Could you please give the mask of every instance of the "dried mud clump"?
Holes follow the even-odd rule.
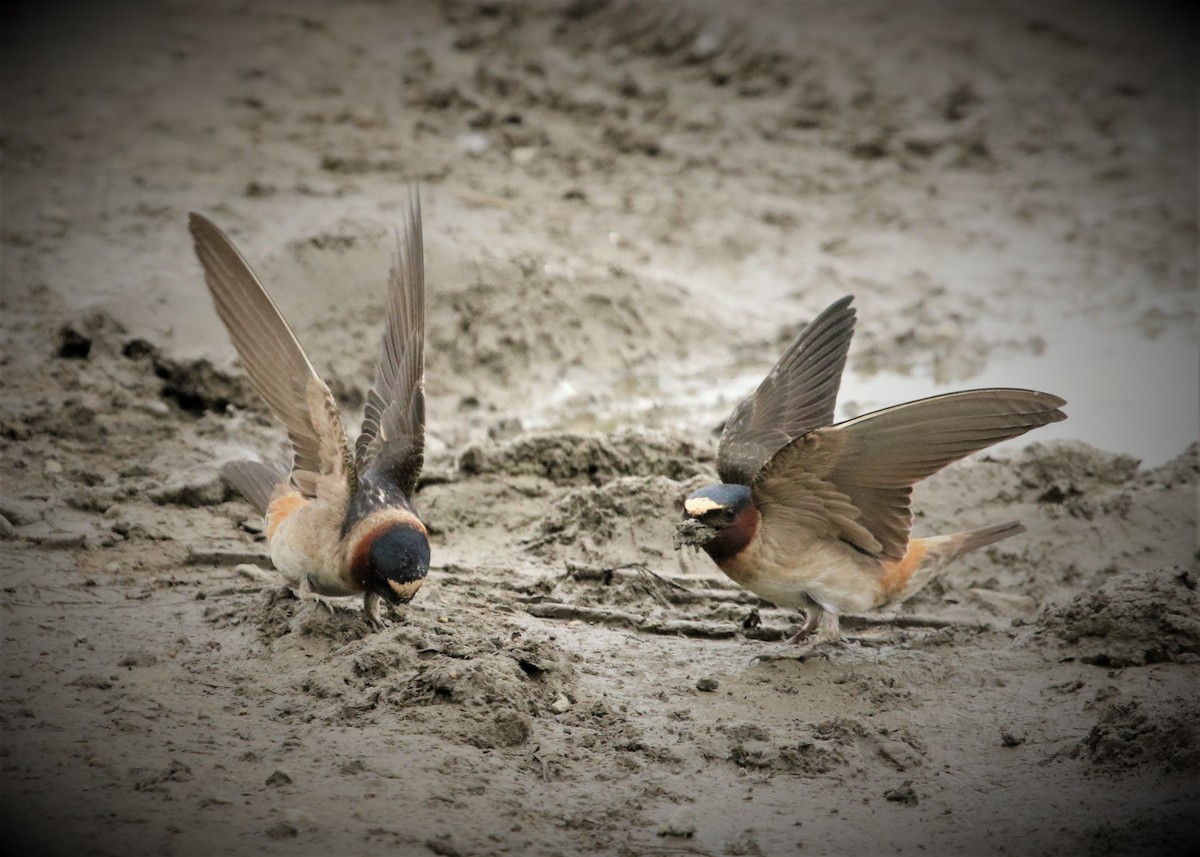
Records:
[[[282,590],[271,594],[263,610],[263,636],[282,651],[298,643],[307,654],[324,642],[324,664],[302,670],[285,682],[291,687],[273,702],[279,716],[306,723],[315,719],[347,727],[367,727],[398,723],[410,734],[425,734],[484,749],[516,747],[529,741],[538,718],[556,717],[572,709],[577,698],[577,677],[569,655],[550,637],[530,635],[512,623],[486,627],[475,622],[449,623],[436,613],[410,607],[401,621],[382,631],[372,633],[360,611],[307,604]]]
[[[1200,575],[1195,570],[1157,569],[1128,571],[1114,575],[1096,591],[1077,595],[1067,606],[1048,609],[1041,620],[1044,630],[1077,648],[1079,658],[1084,662],[1104,666],[1136,666],[1165,661],[1200,662],[1200,595],[1197,591]]]
[[[1181,455],[1164,465],[1148,472],[1149,478],[1152,483],[1169,487],[1177,485],[1195,485],[1200,484],[1200,441],[1192,444]]]
[[[449,657],[426,649],[420,654],[425,660],[390,699],[404,709],[419,706],[451,706],[452,712],[436,718],[468,743],[484,749],[519,746],[529,739],[535,717],[555,714],[569,707],[574,696],[575,674],[564,651],[557,644],[545,639],[526,639],[511,647],[497,647],[492,641],[465,657]]]
[[[195,414],[208,412],[223,413],[231,404],[243,409],[263,407],[261,400],[253,391],[247,378],[239,375],[231,375],[218,369],[207,359],[177,359],[166,356],[160,349],[142,339],[133,339],[124,345],[121,355],[131,360],[145,363],[162,384],[160,395],[183,410]]]
[[[1085,758],[1106,772],[1115,773],[1157,764],[1172,772],[1188,773],[1200,770],[1200,705],[1194,700],[1187,705],[1159,716],[1145,710],[1136,700],[1110,705],[1098,722],[1074,750],[1072,756]]]
[[[558,484],[581,483],[599,485],[621,476],[663,476],[677,480],[685,480],[705,471],[703,465],[713,460],[712,448],[666,432],[652,431],[623,431],[610,435],[569,433],[547,433],[527,435],[499,445],[479,444],[468,447],[459,457],[458,468],[465,475],[529,475],[547,479]]]
[[[724,729],[730,742],[728,759],[739,767],[806,776],[817,776],[847,764],[846,747],[853,745],[853,736],[844,734],[840,728],[824,724],[817,726],[813,733],[781,744],[773,740],[767,731],[753,724],[737,724]]]
[[[553,640],[525,636],[519,631],[493,635],[423,626],[425,618],[412,615],[413,623],[397,628],[394,635],[372,635],[348,646],[354,675],[339,692],[338,721],[347,725],[393,717],[401,718],[410,730],[436,732],[484,749],[511,747],[527,742],[537,718],[559,714],[574,705],[576,676],[567,654]]]
[[[124,326],[101,310],[92,308],[84,311],[68,319],[58,328],[57,335],[56,356],[63,359],[86,360],[93,356],[93,349],[114,353],[118,351],[117,343],[122,340],[126,333]]]
[[[674,516],[679,508],[682,491],[680,483],[664,477],[631,477],[617,478],[602,486],[579,488],[563,497],[542,521],[539,534],[530,545],[537,553],[546,554],[550,545],[574,546],[579,553],[599,561],[610,555],[598,549],[615,541],[633,548],[640,554],[665,556]]]
[[[289,585],[272,589],[254,613],[261,640],[265,642],[280,639],[293,634],[334,643],[343,643],[363,638],[371,634],[373,630],[364,613],[351,603],[351,599],[329,599],[326,604],[300,598]]]
[[[790,733],[781,741],[767,729],[752,723],[719,725],[716,730],[723,734],[728,744],[727,760],[743,768],[808,777],[822,775],[840,768],[882,767],[890,770],[903,771],[924,765],[925,749],[921,742],[905,730],[871,729],[859,721],[847,718],[834,718]]]
[[[1017,469],[1024,487],[1033,491],[1039,502],[1061,504],[1086,494],[1094,488],[1126,485],[1138,475],[1139,460],[1129,455],[1108,453],[1078,441],[1058,441],[1049,443],[1033,443],[1026,448],[1017,462]]]

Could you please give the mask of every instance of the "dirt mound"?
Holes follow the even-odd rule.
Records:
[[[856,770],[883,768],[901,772],[925,764],[925,745],[907,730],[876,728],[856,719],[840,717],[776,733],[752,722],[719,724],[713,730],[727,742],[726,760],[744,769],[811,777],[843,769]]]
[[[559,484],[583,484],[597,486],[621,476],[661,476],[681,481],[706,472],[714,459],[713,447],[670,432],[647,430],[625,430],[609,435],[562,432],[524,435],[508,442],[470,445],[458,458],[458,468],[463,475],[537,476]]]
[[[1083,757],[1107,773],[1118,773],[1151,765],[1170,772],[1191,773],[1200,770],[1200,706],[1195,699],[1185,700],[1180,699],[1170,712],[1151,710],[1135,701],[1116,703],[1109,706],[1072,754],[1076,757]]]
[[[1039,492],[1038,499],[1043,502],[1060,502],[1064,499],[1079,496],[1098,486],[1115,486],[1127,483],[1137,475],[1139,462],[1132,456],[1109,453],[1077,441],[1060,441],[1048,443],[1033,442],[1022,453],[1015,465],[1025,487]]]
[[[633,562],[671,562],[671,533],[683,496],[695,485],[712,478],[713,448],[668,431],[628,430],[608,434],[563,432],[524,434],[507,441],[490,440],[469,445],[451,466],[433,476],[416,499],[435,535],[444,535],[451,550],[465,538],[488,539],[493,557],[511,557],[510,562],[557,565],[562,561],[614,565]]]
[[[262,636],[282,651],[306,651],[315,644],[329,649],[322,667],[300,671],[291,678],[290,685],[298,693],[285,705],[287,718],[313,719],[354,727],[383,723],[389,718],[402,719],[409,731],[437,734],[481,748],[512,747],[527,741],[536,718],[560,715],[574,705],[577,681],[571,659],[554,639],[494,616],[486,621],[454,621],[434,610],[409,607],[395,613],[392,626],[379,633],[369,627],[361,610],[340,604],[330,608],[298,600],[285,589],[270,592],[259,609]]]
[[[1200,576],[1195,570],[1157,569],[1120,572],[1109,579],[1096,591],[1078,594],[1067,606],[1048,609],[1040,620],[1043,628],[1071,646],[1079,658],[1085,662],[1105,666],[1136,666],[1165,661],[1200,662]]]
[[[652,557],[661,561],[670,556],[671,534],[687,489],[683,484],[663,476],[630,476],[615,479],[601,486],[575,489],[557,502],[540,523],[538,534],[530,543],[535,552],[547,558],[561,558],[581,562],[632,561],[626,555],[642,560]]]
[[[1152,483],[1168,487],[1179,485],[1195,485],[1200,484],[1200,442],[1191,444],[1184,453],[1161,467],[1149,471],[1148,476]]]

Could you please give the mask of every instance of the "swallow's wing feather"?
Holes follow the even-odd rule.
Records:
[[[335,401],[304,352],[288,324],[247,263],[225,234],[205,217],[192,212],[188,223],[218,314],[223,321],[253,385],[288,432],[294,450],[290,480],[297,489],[308,496],[316,496],[318,476],[327,475],[351,482],[354,477],[348,444]]]
[[[815,496],[822,503],[816,532],[833,532],[859,549],[884,559],[901,559],[906,552],[912,521],[910,502],[913,485],[951,463],[994,444],[1018,436],[1034,428],[1064,419],[1063,398],[1023,389],[981,389],[928,398],[870,413],[835,426],[823,428],[797,439],[777,453],[752,484],[752,492],[767,527],[795,527],[796,509],[812,510]]]
[[[849,306],[853,297],[847,296],[834,303],[806,326],[753,393],[736,406],[722,433],[718,450],[718,473],[725,483],[748,484],[773,454],[797,437],[832,423],[837,395],[855,322],[855,310]]]
[[[371,390],[367,394],[362,430],[356,445],[357,469],[361,474],[369,467],[386,474],[409,496],[414,491],[423,463],[425,416],[423,355],[425,299],[422,227],[419,197],[414,189],[411,195],[390,276],[386,328]]]
[[[276,488],[287,481],[287,474],[276,465],[252,460],[239,460],[226,463],[220,468],[220,472],[229,482],[260,514],[265,515]]]
[[[837,539],[848,542],[866,553],[879,554],[884,546],[862,522],[862,513],[845,493],[819,475],[825,462],[831,457],[831,445],[815,431],[797,439],[776,455],[751,486],[753,499],[761,514],[763,537],[771,540],[787,553],[790,546],[801,547],[816,538]],[[804,459],[802,465],[784,470],[785,463],[779,459]]]

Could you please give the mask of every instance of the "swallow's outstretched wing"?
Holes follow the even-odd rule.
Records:
[[[357,468],[360,474],[372,469],[385,475],[410,497],[414,490],[423,464],[425,418],[423,353],[425,300],[422,226],[419,196],[414,189],[411,194],[390,275],[386,328],[371,390],[367,393],[362,430],[356,445]]]
[[[847,296],[834,303],[807,325],[753,393],[738,404],[722,432],[718,450],[718,472],[724,483],[749,484],[764,464],[780,449],[796,438],[832,423],[837,395],[855,322],[855,310],[849,306],[853,297]]]
[[[246,262],[227,236],[206,218],[193,212],[189,217],[189,229],[219,316],[223,321],[253,385],[288,432],[294,450],[290,481],[306,496],[317,496],[317,476],[328,475],[354,483],[353,461],[337,407],[331,393],[310,362],[291,329]]]
[[[924,399],[877,411],[803,435],[779,451],[751,484],[752,495],[763,517],[763,527],[778,543],[800,545],[816,536],[839,538],[863,552],[883,559],[900,560],[907,548],[912,521],[910,502],[913,485],[949,464],[996,443],[1019,436],[1033,428],[1066,419],[1060,408],[1066,402],[1057,396],[1029,390],[1000,388],[965,391]]]

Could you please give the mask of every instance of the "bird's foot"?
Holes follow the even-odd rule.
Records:
[[[369,625],[372,629],[377,631],[385,628],[387,624],[382,615],[382,600],[380,596],[374,593],[367,592],[364,596],[364,601],[363,608]]]
[[[752,660],[763,661],[794,660],[802,661],[814,657],[828,657],[831,649],[838,647],[842,642],[837,614],[817,608],[813,608],[808,611],[804,621],[795,633],[784,641],[783,645],[776,650],[758,655]]]
[[[818,608],[812,608],[808,612],[804,621],[799,628],[786,642],[792,644],[810,648],[837,641],[841,639],[838,614]]]
[[[817,645],[816,636],[813,628],[806,625],[800,628],[791,636],[784,641],[789,644],[806,647],[811,647]]]
[[[308,577],[304,575],[295,589],[297,597],[302,601],[315,602],[318,606],[328,611],[332,616],[341,612],[345,612],[346,608],[333,598],[319,594],[313,590]]]
[[[771,650],[755,655],[750,662],[791,661],[800,662],[817,659],[828,659],[837,651],[851,647],[852,643],[842,638],[830,639],[821,639],[819,635],[814,635],[799,643],[793,642],[794,637],[773,646]]]

